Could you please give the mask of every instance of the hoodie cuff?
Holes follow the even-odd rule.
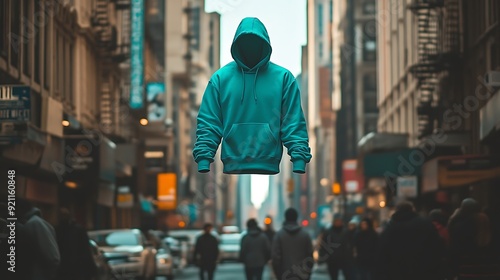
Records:
[[[304,174],[305,173],[305,169],[306,163],[304,160],[299,159],[294,161],[293,162],[293,172],[296,173]]]
[[[210,171],[210,161],[207,159],[203,159],[198,162],[198,172],[202,173],[206,173]]]

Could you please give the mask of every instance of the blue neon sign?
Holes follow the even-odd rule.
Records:
[[[143,107],[144,91],[144,59],[143,55],[144,45],[144,0],[131,0],[131,57],[130,62],[131,66],[130,97],[130,107],[133,109],[140,109]]]

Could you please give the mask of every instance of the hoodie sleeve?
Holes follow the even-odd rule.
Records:
[[[282,116],[281,127],[281,139],[287,150],[293,164],[293,172],[298,173],[305,173],[305,167],[312,157],[310,153],[306,123],[301,104],[300,90],[294,77],[291,82],[289,82],[283,93],[282,107],[281,118]]]
[[[204,173],[210,171],[210,163],[214,161],[214,157],[222,137],[222,117],[220,107],[219,92],[211,80],[208,84],[204,94],[197,119],[196,142],[193,150],[193,154],[195,161],[198,165],[198,171]]]

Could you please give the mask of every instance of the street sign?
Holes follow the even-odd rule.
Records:
[[[415,176],[405,176],[403,177],[397,177],[397,196],[401,198],[413,198],[417,197],[418,193],[417,177]]]
[[[31,108],[31,91],[30,87],[26,86],[0,86],[0,122],[27,122],[30,120]]]

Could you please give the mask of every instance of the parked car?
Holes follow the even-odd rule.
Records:
[[[187,257],[188,252],[187,248],[187,242],[182,242],[179,240],[172,237],[166,237],[162,240],[168,247],[173,258],[174,266],[174,268],[179,269],[183,269],[187,264]]]
[[[238,226],[223,226],[221,230],[221,233],[224,234],[229,234],[240,233],[240,230]]]
[[[98,246],[95,241],[91,240],[89,240],[89,245],[91,249],[91,252],[93,256],[94,262],[97,268],[97,274],[95,278],[97,280],[106,280],[113,279],[112,270],[105,256]],[[123,255],[125,260],[126,260],[126,255]]]
[[[156,268],[157,276],[165,276],[169,280],[174,280],[174,259],[170,249],[164,241],[163,243],[163,238],[165,235],[162,231],[158,231],[150,230],[148,233],[151,242],[153,246],[157,251],[156,258]]]
[[[242,235],[238,233],[233,234],[223,234],[220,236],[219,247],[219,259],[221,262],[230,260],[235,261],[239,261],[239,255],[241,247],[241,243]]]
[[[106,230],[90,231],[88,234],[90,239],[94,241],[101,249],[104,253],[105,257],[111,259],[121,255],[126,255],[126,261],[121,258],[118,260],[111,260],[108,262],[111,268],[119,275],[124,278],[142,277],[144,279],[154,279],[156,272],[156,249],[147,240],[140,230],[136,229],[115,229],[111,230]]]

